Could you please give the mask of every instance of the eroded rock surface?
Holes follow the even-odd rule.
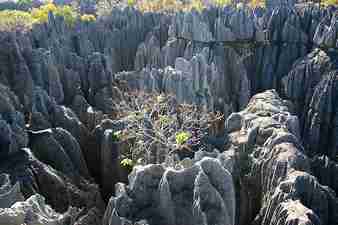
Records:
[[[143,167],[136,167],[129,178],[129,187],[122,184],[117,185],[117,196],[110,199],[103,222],[103,224],[125,224],[124,220],[130,220],[132,224],[140,220],[146,220],[151,224],[235,224],[235,198],[234,187],[231,174],[225,169],[217,159],[205,158],[195,163],[192,167],[178,171],[158,165],[150,165]]]
[[[196,11],[169,13],[142,13],[130,7],[113,9],[111,14],[92,23],[78,22],[70,28],[62,18],[50,14],[48,23],[34,25],[31,31],[4,32],[0,34],[0,153],[0,221],[10,224],[66,224],[89,225],[100,224],[105,211],[103,225],[128,224],[180,224],[269,225],[338,224],[337,183],[334,176],[337,171],[337,70],[337,21],[335,7],[321,8],[312,4],[294,7],[294,1],[267,1],[267,9],[252,9],[240,3],[237,7],[207,8],[200,13]],[[127,174],[120,174],[120,152],[111,139],[115,132],[126,129],[130,131],[136,127],[147,131],[137,133],[145,150],[132,149],[132,156],[143,154],[143,166],[138,165],[130,175],[128,184],[113,186]],[[132,115],[122,114],[131,109],[136,110],[142,103],[127,92],[136,90],[171,95],[167,109],[161,108],[161,98],[157,104],[149,102],[154,108],[145,113]],[[183,129],[196,134],[196,129],[203,133],[203,144],[179,147],[174,145],[175,133]],[[221,122],[209,130],[190,118],[205,119],[207,111],[218,111],[224,113]],[[162,143],[154,141],[154,121],[165,121],[173,117],[168,130],[164,125],[160,130]],[[182,103],[193,104],[196,110],[187,110],[181,114]],[[113,195],[105,210],[102,196],[106,199]],[[83,3],[81,7],[85,11],[90,9]]]

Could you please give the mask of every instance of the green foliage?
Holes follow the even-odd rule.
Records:
[[[129,5],[131,7],[136,5],[136,0],[127,0],[128,7]]]
[[[196,10],[200,12],[203,10],[204,6],[201,0],[192,0],[191,4],[191,8]]]
[[[169,125],[173,120],[173,119],[166,115],[160,115],[159,118],[159,122],[162,127],[165,126]]]
[[[50,3],[43,5],[38,8],[34,8],[31,12],[31,14],[34,20],[39,23],[46,22],[48,21],[48,14],[49,12],[54,13],[56,12],[57,8],[53,3]]]
[[[265,0],[251,0],[249,3],[252,9],[253,8],[265,7]]]
[[[232,2],[232,0],[216,0],[214,1],[216,5],[222,7],[223,6],[230,5]]]
[[[120,164],[122,167],[130,169],[133,168],[134,164],[133,160],[129,159],[130,158],[127,158],[123,159],[120,163]]]
[[[92,22],[96,21],[96,17],[94,15],[90,14],[85,14],[80,17],[81,21],[86,22]]]
[[[20,28],[30,29],[34,23],[43,23],[48,21],[48,17],[49,13],[53,13],[56,16],[60,16],[64,18],[65,22],[69,25],[73,25],[78,17],[82,21],[89,22],[96,21],[96,16],[88,14],[80,15],[77,13],[76,9],[72,7],[67,5],[63,6],[57,6],[52,3],[48,3],[37,8],[34,8],[29,12],[18,10],[6,10],[0,11],[0,30],[8,30]],[[31,0],[20,0],[20,4],[30,4]]]
[[[121,141],[123,136],[123,132],[120,130],[121,131],[117,131],[112,134],[112,138],[113,142],[117,142]]]
[[[67,6],[57,7],[57,11],[55,13],[56,16],[59,16],[64,17],[65,20],[68,25],[71,25],[75,23],[76,19],[78,16],[77,11],[76,13],[75,9],[70,6],[66,5]]]
[[[184,144],[190,139],[191,135],[190,133],[185,131],[180,131],[182,132],[177,133],[175,139],[176,139],[176,143],[179,145],[183,145]]]
[[[324,0],[323,2],[322,0],[322,4],[325,6],[329,6],[338,5],[338,0]]]
[[[25,28],[23,29],[29,28],[27,29],[31,28],[32,25],[34,21],[30,13],[24,11],[14,10],[2,10],[4,11],[0,11],[0,30],[10,30],[20,28]]]
[[[70,6],[67,5],[63,6],[57,6],[52,3],[48,3],[44,5],[43,5],[38,8],[34,8],[31,12],[31,14],[36,23],[40,23],[47,22],[48,20],[48,13],[52,13],[56,16],[60,16],[64,18],[66,23],[70,25],[74,24],[75,21],[78,16],[78,15],[75,9]]]

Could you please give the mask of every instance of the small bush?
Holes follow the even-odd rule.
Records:
[[[230,5],[232,2],[232,0],[215,0],[214,2],[216,6],[222,7],[228,5]]]
[[[327,6],[331,6],[338,5],[338,0],[326,0],[322,1],[322,4],[327,7]]]
[[[94,15],[90,14],[85,14],[80,17],[81,21],[86,22],[92,22],[96,21],[96,17]]]
[[[136,5],[136,0],[127,0],[128,7],[129,5],[131,7]]]
[[[190,8],[191,6],[191,9],[194,9],[200,12],[203,10],[204,6],[201,0],[192,0],[191,4]]]
[[[113,142],[118,142],[122,140],[123,133],[120,129],[120,131],[117,131],[112,134],[112,138]]]
[[[265,0],[251,0],[249,4],[252,8],[266,7],[265,6]]]
[[[189,132],[183,131],[178,133],[177,132],[175,139],[176,139],[176,143],[179,145],[183,145],[184,144],[189,140],[191,136]]]
[[[0,30],[4,31],[7,30],[17,29],[21,28],[26,29],[32,28],[31,27],[34,21],[30,13],[24,11],[14,10],[2,10],[4,11],[0,11]]]
[[[48,13],[50,12],[55,13],[57,9],[55,5],[52,3],[48,3],[48,4],[40,6],[39,8],[34,8],[31,13],[32,16],[36,23],[37,22],[41,23],[43,22],[47,22],[48,20]]]
[[[31,12],[31,14],[36,23],[40,23],[47,22],[48,20],[48,13],[52,13],[56,16],[60,16],[64,18],[66,23],[71,26],[75,21],[78,15],[75,9],[70,6],[67,5],[63,6],[57,6],[52,3],[46,3],[48,4],[43,5],[38,8],[34,8]]]
[[[128,158],[124,159],[120,162],[120,164],[121,166],[125,168],[132,169],[134,165],[134,164],[133,160],[132,160]]]
[[[162,127],[169,125],[171,122],[172,124],[173,119],[166,115],[160,115],[159,118],[159,122]]]

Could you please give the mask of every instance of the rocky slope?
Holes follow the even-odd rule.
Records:
[[[102,224],[106,225],[125,224],[204,224],[268,224],[272,225],[307,224],[334,225],[338,223],[336,194],[338,185],[334,176],[337,169],[337,112],[336,93],[337,21],[335,8],[319,8],[313,5],[295,8],[290,5],[278,4],[268,9],[252,9],[244,7],[208,8],[201,12],[179,12],[172,14],[151,12],[143,13],[131,8],[114,9],[110,15],[93,22],[78,22],[72,27],[67,26],[61,18],[50,15],[48,23],[37,25],[29,32],[0,32],[0,220],[5,225],[34,224]],[[127,183],[126,174],[119,166],[124,145],[131,155],[142,161],[131,172],[128,184],[116,184],[122,181]],[[195,137],[200,141],[178,149],[174,143],[175,133],[182,130],[203,131]],[[132,139],[120,146],[112,141],[115,132],[120,130],[135,131],[137,142]],[[144,92],[172,95],[165,102],[166,109],[152,98],[144,98]],[[219,111],[224,115],[223,120],[210,124],[209,111]],[[154,123],[173,116],[167,128]],[[147,109],[140,120],[136,114],[130,119],[125,113],[140,112]],[[145,153],[136,145],[141,139]]]

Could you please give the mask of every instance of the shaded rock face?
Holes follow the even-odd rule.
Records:
[[[336,107],[336,79],[337,73],[335,67],[336,59],[334,55],[316,49],[310,54],[296,62],[293,68],[285,79],[285,89],[286,95],[290,100],[294,102],[301,122],[300,126],[305,148],[308,154],[312,156],[324,154],[331,159],[336,159],[337,152],[336,133]],[[300,81],[303,85],[298,85]]]
[[[240,189],[242,190],[239,195],[249,196],[249,199],[239,198],[241,202],[240,205],[244,206],[244,201],[246,201],[245,207],[241,207],[239,213],[239,224],[246,224],[253,220],[255,224],[333,224],[337,223],[337,214],[335,211],[338,203],[336,195],[333,190],[322,184],[322,178],[318,179],[311,175],[310,160],[305,154],[302,146],[297,136],[298,121],[294,115],[290,114],[290,110],[287,103],[281,99],[275,91],[267,91],[263,93],[255,95],[250,101],[246,109],[238,113],[239,120],[231,120],[230,144],[230,148],[248,154],[248,158],[241,156],[239,158],[239,178],[233,173],[235,182],[238,178],[241,184]],[[248,170],[243,170],[243,165],[249,165]],[[239,127],[234,126],[235,121],[241,124]],[[254,214],[249,214],[256,210],[257,215]],[[320,173],[321,169],[318,169],[316,173]]]
[[[192,167],[178,171],[158,165],[150,165],[143,167],[136,167],[129,177],[129,187],[122,184],[117,185],[117,196],[110,199],[102,224],[126,224],[125,220],[130,220],[131,225],[140,220],[146,220],[150,224],[235,224],[235,198],[234,187],[231,174],[225,169],[217,159],[205,158],[197,162]]]
[[[91,184],[83,178],[71,179],[60,172],[43,163],[36,158],[29,149],[24,149],[14,155],[6,162],[2,163],[0,167],[0,171],[9,175],[12,182],[18,182],[20,185],[22,195],[27,198],[34,194],[42,194],[46,199],[47,203],[53,207],[57,212],[65,212],[71,206],[85,209],[82,213],[82,217],[90,208],[97,208],[102,211],[103,204],[97,185]]]

